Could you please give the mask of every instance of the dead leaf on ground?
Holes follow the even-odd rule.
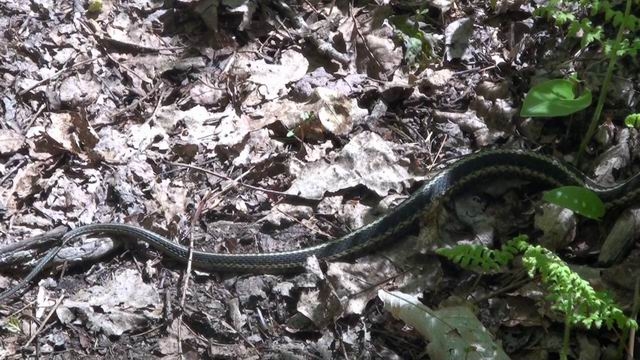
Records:
[[[392,262],[381,257],[367,257],[362,258],[355,264],[339,262],[330,263],[327,272],[327,276],[335,289],[337,297],[339,298],[346,315],[353,314],[361,314],[370,300],[376,297],[380,286],[386,287],[394,283],[394,278],[399,274],[399,270]]]
[[[6,203],[6,208],[8,213],[11,214],[17,211],[25,199],[41,190],[40,180],[42,179],[41,173],[46,166],[44,163],[38,162],[34,162],[28,164],[17,172],[13,180],[13,185],[9,193],[9,197]]]
[[[12,130],[0,129],[0,155],[5,156],[10,155],[18,151],[25,146],[25,137],[18,133]]]
[[[279,64],[271,64],[267,63],[263,60],[258,60],[244,56],[237,59],[233,71],[239,76],[247,77],[248,81],[258,85],[258,92],[264,100],[274,100],[283,93],[287,84],[300,80],[306,74],[309,64],[307,59],[300,52],[293,50],[285,50],[282,54]],[[263,101],[256,97],[256,101],[262,102]],[[246,105],[256,105],[250,103]]]
[[[162,303],[155,286],[143,282],[139,274],[133,270],[123,270],[116,273],[114,277],[103,285],[94,286],[80,292],[66,300],[56,309],[56,316],[65,324],[75,323],[73,324],[83,323],[90,331],[103,333],[107,335],[119,336],[126,332],[140,332],[145,330],[153,323],[161,318],[162,312]]]
[[[85,158],[93,153],[93,149],[99,140],[97,135],[88,122],[78,113],[50,113],[50,125],[46,128],[45,133],[52,141],[58,149],[62,149],[71,153]],[[38,151],[56,153],[55,149],[51,148],[42,148]]]
[[[297,311],[309,319],[315,324],[317,328],[321,329],[330,323],[334,322],[342,313],[342,307],[336,295],[326,283],[322,283],[319,287],[319,289],[303,291],[297,304]]]
[[[332,164],[322,161],[307,164],[298,169],[296,164],[292,164],[290,171],[298,176],[287,192],[309,199],[320,199],[327,193],[333,193],[360,185],[365,186],[380,196],[386,196],[392,190],[398,193],[403,191],[405,183],[409,180],[410,176],[406,168],[400,165],[401,161],[393,151],[393,146],[378,135],[370,132],[364,132],[354,136],[351,140],[342,150]]]
[[[158,183],[152,182],[152,188],[153,198],[159,203],[159,209],[163,215],[167,223],[172,223],[184,218],[187,213],[187,206],[189,202],[188,189],[185,188],[181,181],[166,179],[164,179]]]

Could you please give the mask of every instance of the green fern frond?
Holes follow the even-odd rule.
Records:
[[[479,245],[459,245],[452,248],[443,248],[436,250],[437,254],[445,257],[451,261],[466,269],[476,269],[480,268],[484,271],[498,270],[501,266],[499,262],[495,258],[494,251]]]
[[[529,245],[523,255],[523,263],[530,276],[540,273],[543,285],[548,289],[550,294],[547,298],[551,303],[554,309],[566,314],[571,314],[571,321],[573,325],[581,325],[587,328],[598,328],[604,325],[609,329],[615,326],[621,329],[638,328],[637,323],[625,315],[621,309],[616,306],[612,298],[606,293],[594,290],[589,283],[569,268],[567,264],[552,252],[540,246]]]
[[[566,27],[568,36],[575,37],[580,37],[580,44],[583,49],[593,43],[599,43],[605,51],[605,54],[609,54],[612,49],[613,38],[607,38],[604,26],[608,28],[620,28],[623,24],[628,33],[626,36],[629,41],[635,41],[638,37],[637,31],[640,30],[640,17],[634,14],[634,10],[637,15],[637,9],[633,9],[631,13],[626,17],[624,12],[616,9],[614,5],[609,1],[603,0],[580,0],[581,8],[588,10],[588,18],[579,12],[575,12],[575,7],[566,6],[573,3],[567,0],[548,1],[548,3],[535,9],[534,14],[538,16],[544,17],[554,22],[558,27]],[[631,46],[623,47],[618,48],[618,55],[624,56],[625,55],[635,56],[638,52],[637,48]],[[605,21],[600,25],[593,25],[591,19],[596,17]],[[640,6],[640,2],[636,1],[635,7]]]
[[[540,275],[541,281],[549,293],[547,298],[553,309],[562,313],[569,317],[571,325],[580,325],[586,328],[599,328],[605,326],[610,329],[615,326],[621,329],[638,329],[636,321],[626,316],[621,309],[616,306],[612,298],[607,293],[595,291],[589,283],[572,270],[561,258],[551,251],[541,246],[528,244],[526,235],[521,235],[507,242],[498,250],[492,250],[480,245],[460,245],[450,248],[437,249],[436,253],[465,268],[472,270],[480,269],[485,272],[498,270],[511,263],[516,256],[522,254],[522,262],[530,277]]]
[[[437,254],[445,257],[463,268],[472,270],[481,269],[486,272],[499,270],[511,262],[515,256],[521,253],[521,237],[516,237],[503,245],[500,250],[493,250],[481,245],[460,245],[450,248],[443,248],[435,250]]]

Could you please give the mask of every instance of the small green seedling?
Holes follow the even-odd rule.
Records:
[[[640,113],[629,114],[625,119],[624,122],[627,127],[631,127],[640,128]]]

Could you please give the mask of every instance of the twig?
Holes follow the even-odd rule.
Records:
[[[155,327],[153,327],[147,330],[140,333],[130,335],[132,339],[133,338],[140,337],[146,335],[155,331],[162,330],[162,328],[166,325],[162,324]]]
[[[2,184],[22,166],[27,163],[28,160],[22,160],[20,163],[5,174],[0,180],[0,185]]]
[[[635,282],[634,293],[634,299],[632,312],[631,319],[636,319],[638,314],[638,309],[640,305],[640,280],[638,277]],[[631,328],[629,333],[627,353],[627,360],[633,360],[634,356],[635,340],[636,330],[633,328]]]
[[[371,284],[365,281],[361,282],[368,285],[368,287],[362,289],[354,293],[348,294],[347,298],[351,299],[355,297],[370,291],[378,288],[384,285],[413,270],[416,268],[412,268],[408,269],[402,269],[400,272],[385,279],[383,279],[375,283]],[[393,264],[395,267],[399,265]],[[360,278],[357,279],[360,280]]]
[[[27,130],[30,129],[33,124],[38,117],[43,111],[46,107],[46,105],[44,102],[38,109],[31,117],[31,118],[28,122],[28,124],[25,129],[21,129],[23,130]],[[24,131],[23,134],[24,136]]]
[[[274,210],[282,214],[304,227],[313,232],[318,233],[329,238],[333,238],[333,236],[325,232],[318,228],[313,228],[310,226],[304,223],[298,219],[284,212],[276,207],[274,207]]]
[[[18,93],[21,96],[40,86],[45,84],[54,79],[55,79],[62,74],[80,67],[93,62],[100,58],[98,57],[94,58],[81,61],[71,66],[62,69],[54,74],[35,83],[23,90]]]
[[[384,80],[388,80],[388,74],[385,73],[385,69],[383,65],[379,60],[372,52],[368,45],[367,40],[361,32],[358,26],[358,22],[352,10],[351,16],[353,23],[353,27],[355,30],[357,35],[361,38],[363,46],[368,53],[370,58],[375,62],[379,70],[381,75],[384,76]]]
[[[237,180],[231,179],[230,177],[216,173],[210,170],[197,166],[188,164],[173,162],[166,162],[169,164],[175,166],[179,166],[189,168],[200,171],[228,181],[232,181],[236,184],[250,189],[276,195],[278,195],[295,198],[301,198],[300,196],[274,190],[267,189],[246,184]]]
[[[304,38],[313,44],[316,48],[318,52],[347,67],[350,63],[350,59],[348,55],[343,54],[332,46],[334,45],[324,40],[317,37],[317,32],[310,31],[309,27],[303,18],[295,13],[288,4],[281,0],[277,0],[272,2],[278,9],[282,13],[289,19],[300,32]]]
[[[50,249],[48,253],[37,263],[29,274],[12,287],[0,293],[0,304],[7,300],[17,293],[22,291],[23,289],[29,285],[30,281],[34,279],[42,271],[43,267],[47,265],[58,253],[62,246],[55,246],[54,248]]]
[[[194,238],[193,240],[194,229],[198,220],[201,216],[207,202],[211,199],[219,196],[235,186],[241,178],[245,177],[251,170],[248,170],[237,178],[232,180],[234,183],[223,188],[217,193],[213,195],[209,192],[200,202],[192,219],[190,227],[190,233],[188,251],[188,256],[186,272],[184,278],[183,290],[182,291],[180,303],[180,309],[184,309],[184,305],[188,288],[192,266],[193,258]],[[178,322],[177,336],[178,348],[178,352],[182,358],[182,343],[181,339],[182,317],[182,310],[177,320]]]
[[[522,277],[521,279],[517,279],[513,282],[503,287],[476,299],[474,303],[481,303],[487,300],[498,296],[498,295],[506,293],[514,290],[520,288],[531,281],[528,277]]]
[[[214,199],[219,197],[224,194],[231,189],[235,187],[239,180],[247,176],[253,169],[254,168],[251,168],[240,175],[235,179],[231,179],[229,180],[233,182],[232,183],[223,188],[211,198]]]
[[[38,247],[52,243],[57,241],[67,232],[67,228],[64,226],[60,226],[51,230],[39,235],[37,235],[21,241],[7,245],[1,248],[0,249],[0,256],[17,251]]]
[[[452,76],[457,76],[467,74],[473,72],[483,72],[497,67],[498,66],[494,64],[483,68],[475,68],[459,71],[452,74]]]
[[[427,166],[428,171],[431,171],[437,162],[437,160],[440,156],[444,146],[448,137],[448,136],[446,133],[445,136],[438,149],[436,153],[435,158],[432,157],[431,162],[431,164]]]
[[[80,23],[90,34],[94,36],[98,43],[99,43],[106,48],[115,48],[119,50],[131,53],[156,54],[165,51],[184,50],[186,47],[152,47],[144,46],[139,44],[116,39],[112,38],[107,34],[93,21],[81,21]]]
[[[135,71],[127,66],[123,64],[112,56],[111,54],[107,53],[107,57],[120,67],[127,71],[127,72],[141,80],[143,82],[152,85],[152,80],[141,75],[140,75]]]
[[[322,15],[314,5],[308,0],[303,0],[318,16],[322,16]]]
[[[145,101],[151,97],[160,87],[161,82],[156,82],[150,90],[142,97],[135,100],[125,107],[112,113],[108,115],[109,118],[116,119],[121,115],[125,113],[133,110],[140,105]],[[94,127],[97,128],[111,124],[100,124]],[[111,122],[111,123],[115,123],[115,120]]]
[[[44,319],[36,331],[31,337],[23,346],[24,347],[28,347],[30,344],[40,333],[45,326],[47,322],[59,306],[61,302],[64,299],[65,295],[64,292],[57,300],[51,310]]]
[[[88,32],[96,38],[97,42],[102,44],[105,49],[110,45],[116,45],[113,47],[119,47],[127,51],[141,53],[159,53],[162,48],[152,48],[146,47],[136,44],[113,39],[103,35],[103,31],[93,22],[86,23],[81,21],[80,24]],[[115,58],[107,51],[106,56],[117,65],[125,70],[130,74],[136,77],[145,83],[151,85],[154,83],[149,79],[139,74],[135,71],[122,63]],[[164,50],[176,50],[172,48],[168,48]]]
[[[11,318],[22,312],[26,309],[31,306],[35,303],[35,300],[29,302],[20,308],[14,311],[5,318]]]
[[[167,93],[166,88],[164,92],[163,90],[158,96],[158,98],[152,112],[147,119],[144,124],[147,125],[156,118],[156,115],[159,109],[167,95]]]
[[[50,249],[44,257],[38,261],[29,274],[25,277],[17,284],[1,293],[0,294],[0,304],[7,300],[15,294],[19,292],[28,285],[30,281],[34,279],[43,269],[57,254],[64,245],[65,241],[63,237],[61,244],[57,245]],[[0,254],[12,252],[22,248],[25,246],[31,246],[39,242],[47,242],[53,239],[58,240],[62,235],[58,234],[62,231],[66,231],[63,227],[59,227],[51,231],[16,244],[12,244],[4,247],[0,250]]]

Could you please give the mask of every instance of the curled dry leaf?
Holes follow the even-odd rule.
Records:
[[[427,347],[427,354],[433,359],[504,360],[509,359],[501,346],[494,342],[491,334],[476,317],[469,307],[463,306],[457,306],[445,307],[435,311],[420,302],[417,297],[397,291],[389,292],[382,290],[377,293],[384,304],[385,310],[389,311],[393,316],[400,319],[416,329],[429,343]]]
[[[249,132],[245,140],[239,153],[234,157],[232,162],[234,166],[248,166],[268,162],[270,158],[281,152],[283,147],[282,142],[276,141],[271,138],[269,129],[260,129]],[[230,153],[231,157],[236,154]]]
[[[350,99],[344,95],[339,94],[337,91],[324,88],[317,88],[315,92],[315,100],[310,105],[310,111],[315,111],[323,127],[328,131],[336,135],[342,136],[348,134],[352,128],[353,122],[357,122],[362,118],[368,114],[367,110],[358,107],[356,99]]]
[[[97,208],[97,204],[101,203],[101,199],[106,198],[106,190],[99,181],[102,177],[98,170],[90,169],[86,169],[81,180],[73,179],[69,177],[59,168],[44,182],[43,186],[46,186],[43,191],[47,194],[43,201],[38,199],[33,205],[39,207],[43,213],[52,220],[63,223],[69,221],[69,219],[78,219],[85,224],[93,221]]]
[[[420,78],[427,84],[434,87],[439,88],[443,87],[448,84],[451,80],[453,76],[454,72],[448,69],[435,70],[428,68],[421,75],[420,73]]]
[[[478,95],[470,104],[470,108],[476,111],[477,116],[481,118],[488,127],[493,135],[493,138],[502,134],[500,131],[511,133],[514,127],[514,119],[517,115],[519,110],[512,106],[510,99],[502,99],[490,100],[486,99],[482,96]]]
[[[205,84],[195,84],[189,91],[190,96],[196,104],[201,105],[218,105],[223,104],[228,101],[226,92],[221,89],[213,87],[213,86]]]
[[[309,290],[302,293],[298,302],[297,307],[298,312],[312,321],[317,327],[321,329],[333,322],[342,314],[342,307],[336,295],[329,286],[324,282],[319,285],[319,289]]]
[[[205,107],[198,105],[195,106],[186,110],[180,110],[176,104],[173,104],[161,107],[157,110],[154,122],[162,128],[166,133],[174,133],[177,129],[178,125],[184,126],[190,133],[197,137],[205,135],[207,133],[212,131],[212,127],[207,126],[207,121],[213,118],[214,114],[208,111]]]
[[[127,162],[129,158],[137,153],[126,144],[130,137],[115,129],[105,128],[100,130],[100,134],[99,141],[95,148],[96,153],[103,159],[108,162]]]
[[[176,355],[179,353],[180,347],[178,341],[180,338],[183,341],[193,339],[194,337],[193,333],[184,323],[181,318],[176,318],[171,321],[171,325],[167,327],[167,335],[160,341],[158,341],[159,352],[163,355],[167,356]]]
[[[628,141],[629,135],[629,129],[624,129],[618,136],[620,137],[619,144],[611,147],[602,154],[597,160],[594,172],[597,182],[603,184],[612,184],[616,183],[614,176],[616,172],[627,167],[631,160],[631,152]]]
[[[635,207],[626,210],[617,218],[613,227],[610,231],[605,241],[602,245],[598,260],[600,264],[608,265],[620,262],[624,256],[628,254],[629,250],[633,248],[634,244],[640,233],[640,208]],[[628,278],[635,280],[637,276],[632,276]],[[631,256],[627,261],[631,259]]]
[[[45,142],[39,142],[42,144],[54,144],[55,148],[40,148],[39,151],[44,152],[55,153],[60,149],[85,158],[93,153],[93,149],[98,142],[98,137],[94,130],[88,123],[85,118],[78,113],[50,113],[50,125],[46,127],[45,134],[53,143]]]
[[[399,273],[397,267],[390,261],[381,257],[375,257],[372,256],[359,259],[358,263],[353,264],[341,262],[330,263],[327,272],[327,276],[334,288],[337,296],[340,300],[344,309],[345,314],[361,314],[369,301],[377,296],[378,289],[377,284],[382,284],[395,278]]]
[[[403,49],[395,43],[393,31],[387,28],[382,28],[373,33],[365,36],[366,47],[361,47],[361,51],[357,53],[362,54],[357,64],[361,71],[368,74],[373,77],[378,79],[385,80],[399,67],[403,59]],[[365,69],[363,65],[367,65]]]
[[[496,14],[502,14],[506,13],[510,11],[516,11],[520,10],[521,6],[522,6],[528,3],[526,0],[495,0],[495,5],[492,5]]]
[[[477,115],[475,111],[468,111],[464,113],[446,112],[434,110],[434,120],[441,123],[445,123],[450,122],[457,125],[465,132],[473,134],[477,144],[482,147],[491,144],[504,135],[504,132],[491,130]]]
[[[150,148],[152,145],[156,147],[160,146],[164,147],[167,146],[167,136],[164,130],[158,126],[153,126],[149,123],[144,123],[137,125],[139,124],[132,125],[129,129],[129,135],[127,139],[127,145],[131,148],[139,150],[144,150]]]
[[[510,87],[510,82],[506,80],[498,82],[483,81],[476,86],[476,94],[490,100],[503,99],[509,97]]]
[[[41,178],[41,172],[45,164],[38,162],[28,164],[25,168],[19,170],[13,180],[13,185],[9,193],[9,198],[6,204],[6,207],[8,214],[12,214],[16,212],[24,200],[28,197],[40,191],[41,187],[39,181]]]
[[[573,211],[550,203],[545,203],[540,206],[540,211],[537,211],[534,219],[535,227],[543,232],[542,236],[537,239],[541,245],[550,250],[557,250],[563,248],[574,241],[577,228],[577,218]]]
[[[474,22],[472,18],[461,18],[449,24],[445,30],[446,60],[450,61],[454,59],[465,59],[471,56],[470,39],[473,36]]]

